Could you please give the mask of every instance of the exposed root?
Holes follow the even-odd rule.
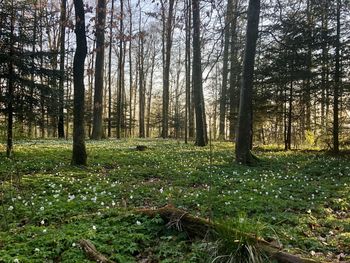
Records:
[[[157,209],[140,209],[136,212],[146,215],[150,217],[154,217],[158,215],[166,222],[168,226],[175,226],[180,231],[185,231],[191,237],[195,237],[203,239],[212,233],[215,239],[216,229],[222,229],[222,225],[213,222],[206,219],[194,216],[183,210],[177,208],[171,205],[167,205]],[[243,236],[252,243],[255,243],[256,247],[259,249],[269,257],[280,263],[313,263],[320,262],[310,259],[306,259],[284,252],[278,247],[270,243],[263,239],[251,234],[241,232],[241,231],[233,229],[227,229],[234,239],[236,235]]]
[[[99,252],[98,252],[96,248],[91,241],[84,239],[80,240],[79,239],[79,243],[85,253],[90,260],[102,263],[115,263],[114,261],[110,260]]]

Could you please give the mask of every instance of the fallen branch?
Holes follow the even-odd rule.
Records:
[[[91,241],[83,239],[81,240],[79,240],[79,244],[87,256],[90,260],[102,263],[115,263],[114,261],[110,260],[102,254],[99,252],[98,252],[96,248]]]
[[[183,210],[176,208],[170,204],[161,208],[155,209],[140,209],[136,212],[146,215],[150,217],[154,217],[158,215],[166,222],[168,226],[175,226],[178,230],[187,232],[190,237],[197,237],[202,239],[206,237],[211,233],[215,233],[217,229],[222,229],[222,225],[213,222],[206,219],[194,216]],[[251,234],[241,232],[241,231],[233,229],[226,229],[232,233],[233,238],[238,235],[240,236],[244,236],[246,240],[254,242],[259,249],[272,259],[273,259],[280,263],[314,263],[319,262],[314,260],[302,258],[285,252],[278,247],[270,243],[263,239]]]

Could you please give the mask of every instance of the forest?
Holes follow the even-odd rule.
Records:
[[[38,0],[0,0],[0,262],[129,262],[152,263],[158,262],[267,263],[350,262],[350,81],[350,2],[345,0]]]

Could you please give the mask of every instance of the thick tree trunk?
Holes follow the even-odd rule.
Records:
[[[65,63],[65,40],[66,18],[66,0],[61,0],[61,7],[60,28],[60,70],[59,89],[59,93],[58,100],[59,98],[58,120],[58,136],[59,138],[63,138],[65,137],[64,130],[64,83],[65,67],[64,69]]]
[[[254,74],[254,67],[256,48],[256,44],[258,36],[258,30],[260,10],[260,0],[250,0],[248,10],[248,23],[247,25],[246,40],[243,70],[242,83],[240,95],[239,115],[238,124],[238,132],[236,142],[236,161],[243,164],[250,164],[253,159],[250,149],[251,140],[252,110],[253,80]]]
[[[207,134],[206,125],[205,108],[202,81],[201,53],[200,34],[200,9],[199,0],[192,0],[193,24],[193,68],[192,79],[194,95],[194,99],[196,119],[196,140],[195,144],[198,146],[205,146],[207,143]]]
[[[95,81],[94,99],[93,112],[93,126],[91,138],[95,140],[100,140],[103,136],[103,88],[104,68],[105,38],[104,34],[106,13],[106,0],[98,0],[96,11],[97,20],[96,23],[96,48]]]
[[[82,0],[74,0],[76,23],[75,33],[76,35],[76,50],[74,58],[73,71],[74,93],[74,106],[73,113],[74,111],[73,132],[73,146],[72,165],[87,165],[87,157],[85,145],[84,115],[84,102],[85,104],[84,95],[85,90],[84,83],[84,65],[85,59],[87,52],[87,47],[85,27],[85,20],[84,5]]]

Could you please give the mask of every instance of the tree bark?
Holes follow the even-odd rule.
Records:
[[[73,111],[74,115],[73,128],[73,146],[72,165],[87,165],[87,157],[85,145],[84,115],[84,103],[85,105],[84,94],[85,90],[84,83],[84,65],[85,59],[87,52],[87,47],[85,27],[85,20],[84,5],[82,0],[74,0],[76,23],[75,33],[76,35],[76,46],[77,44],[73,65],[73,71],[74,93],[74,106]]]
[[[230,46],[231,50],[230,55],[230,66],[229,89],[229,95],[230,99],[229,108],[229,139],[233,141],[236,135],[237,121],[237,115],[239,100],[238,96],[239,78],[240,72],[239,68],[238,55],[237,30],[237,23],[238,17],[237,13],[238,5],[238,0],[233,0],[233,6],[231,24],[230,31],[231,37],[230,35],[231,41]]]
[[[123,116],[122,111],[123,107],[122,103],[123,99],[123,72],[124,74],[123,67],[123,59],[124,55],[123,48],[124,35],[123,31],[124,31],[123,25],[124,11],[124,5],[123,0],[120,0],[120,7],[121,11],[120,18],[120,26],[119,30],[120,30],[119,51],[118,72],[118,82],[117,103],[117,110],[116,131],[116,135],[117,139],[121,139],[122,118]]]
[[[206,125],[205,108],[202,81],[201,53],[200,32],[200,11],[199,0],[192,0],[193,24],[193,68],[192,79],[194,95],[195,110],[196,118],[196,140],[195,144],[198,146],[205,146],[207,143],[207,134]]]
[[[337,23],[336,30],[337,34],[336,35],[336,41],[335,46],[336,50],[335,59],[335,70],[334,83],[335,81],[334,90],[333,113],[333,150],[335,154],[339,154],[339,99],[340,77],[340,26],[341,0],[337,0],[337,8],[336,19]]]
[[[111,13],[110,22],[109,41],[108,68],[108,129],[107,136],[110,137],[111,137],[112,115],[112,88],[111,81],[112,59],[112,47],[113,33],[113,29],[114,9],[114,0],[112,0]]]
[[[64,82],[65,76],[64,78],[65,72],[65,40],[66,18],[66,0],[61,0],[61,7],[60,28],[60,70],[59,89],[59,93],[58,100],[59,98],[58,120],[58,138],[63,138],[65,137],[64,126]]]
[[[222,82],[220,99],[219,128],[219,139],[225,139],[225,129],[227,99],[227,92],[228,70],[229,47],[230,41],[230,27],[232,16],[231,17],[232,9],[232,0],[228,0],[225,20],[224,37],[223,65],[222,74]]]
[[[93,113],[93,127],[92,132],[91,139],[98,140],[102,139],[103,135],[103,86],[104,68],[105,38],[104,33],[106,14],[106,0],[98,0],[96,11],[97,20],[96,23],[96,50],[95,79],[95,83]]]
[[[243,69],[242,83],[240,95],[239,115],[238,124],[238,132],[236,142],[236,161],[243,164],[251,164],[253,160],[253,157],[250,151],[251,138],[252,112],[253,79],[254,75],[254,66],[257,40],[258,36],[258,32],[260,9],[260,0],[250,0],[248,10],[248,21],[246,35],[247,35],[246,40]]]
[[[163,84],[163,95],[162,128],[162,135],[163,139],[168,137],[169,113],[169,89],[170,83],[169,79],[170,71],[170,63],[171,55],[172,41],[173,13],[175,0],[169,0],[169,6],[166,25],[165,40],[166,40],[165,47],[165,64],[163,65],[164,69]],[[162,18],[165,19],[165,17]]]
[[[14,88],[14,61],[13,63],[15,52],[14,48],[15,42],[14,35],[15,19],[16,19],[15,15],[14,6],[13,0],[11,2],[11,10],[10,33],[10,47],[8,71],[9,76],[8,78],[8,82],[7,111],[8,116],[7,117],[7,140],[6,157],[11,158],[13,154],[13,110]]]

